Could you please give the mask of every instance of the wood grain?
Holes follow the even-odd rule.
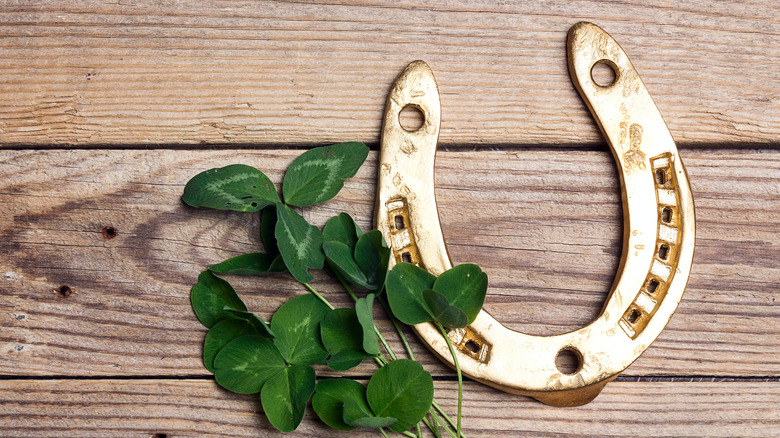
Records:
[[[261,167],[278,186],[283,171],[299,151],[204,151],[55,150],[49,151],[4,151],[0,157],[0,276],[0,369],[4,375],[75,376],[101,375],[190,376],[207,374],[199,359],[204,332],[189,306],[189,290],[199,272],[212,263],[260,248],[257,215],[190,209],[178,200],[186,180],[205,169],[237,162]],[[437,160],[437,195],[445,235],[454,261],[479,263],[491,278],[486,308],[509,327],[536,334],[562,333],[584,325],[597,315],[615,274],[621,248],[622,222],[617,177],[609,152],[535,151],[439,152]],[[776,301],[780,279],[780,153],[683,151],[696,197],[698,238],[693,273],[681,305],[665,332],[624,375],[780,376],[780,307]],[[342,210],[351,213],[363,228],[371,227],[377,154],[372,152],[367,163],[334,200],[303,212],[316,225]],[[250,308],[267,318],[288,297],[306,292],[287,276],[232,280]],[[320,274],[313,284],[338,305],[347,305],[347,296]],[[451,375],[415,341],[413,345],[424,364],[438,374]],[[116,237],[106,240],[101,232],[105,226],[116,227]],[[56,292],[61,285],[70,286],[70,296],[62,299]],[[367,363],[354,373],[365,376],[375,368]]]
[[[780,427],[780,413],[774,406],[780,396],[780,384],[753,382],[688,382],[660,383],[612,382],[592,404],[576,408],[557,408],[546,406],[525,397],[509,395],[472,382],[466,382],[464,401],[464,432],[470,437],[518,436],[541,437],[629,436],[644,437],[765,437],[772,436]],[[259,412],[260,404],[256,396],[239,395],[222,390],[211,380],[101,380],[87,381],[59,380],[6,381],[0,391],[0,422],[6,437],[78,436],[83,437],[149,437],[156,433],[174,437],[268,437],[279,435]],[[294,436],[336,436],[336,432],[328,429],[317,420],[309,407],[308,414]],[[451,382],[437,382],[436,396],[445,410],[453,414],[456,409],[456,385]],[[376,437],[377,433],[352,431],[350,437]]]
[[[666,119],[676,140],[685,145],[768,143],[780,139],[780,21],[774,0],[708,3],[692,0],[670,2],[581,0],[572,2],[433,1],[420,8],[415,0],[368,0],[353,2],[223,2],[201,1],[64,2],[45,0],[31,4],[6,4],[0,11],[0,147],[139,145],[246,145],[317,144],[351,139],[377,144],[386,92],[405,64],[418,58],[428,61],[437,75],[443,108],[442,145],[596,144],[601,141],[597,129],[571,84],[566,67],[565,37],[570,26],[583,19],[598,23],[625,47]]]

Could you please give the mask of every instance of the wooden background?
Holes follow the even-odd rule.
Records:
[[[655,343],[589,406],[558,409],[467,381],[464,420],[467,436],[779,436],[780,425],[780,116],[780,20],[774,0],[731,2],[655,1],[424,2],[413,1],[295,2],[117,1],[44,2],[0,2],[0,436],[130,437],[277,436],[259,410],[258,398],[221,391],[199,361],[204,330],[189,307],[189,290],[200,271],[217,260],[260,248],[257,215],[194,210],[178,200],[187,179],[204,169],[234,163],[254,164],[278,183],[287,165],[305,148],[347,140],[364,141],[376,150],[385,96],[397,74],[412,60],[425,59],[435,72],[441,92],[443,118],[436,172],[437,195],[446,239],[455,261],[479,263],[491,278],[486,308],[510,327],[536,334],[556,334],[577,328],[595,318],[612,281],[621,251],[622,219],[616,169],[600,134],[567,76],[565,42],[567,29],[581,19],[596,22],[613,35],[629,54],[665,118],[689,170],[697,208],[697,249],[689,285],[676,315]],[[341,210],[351,213],[365,229],[371,226],[377,157],[375,152],[335,200],[304,214],[317,225]],[[234,283],[251,310],[268,317],[286,298],[306,292],[289,278],[237,279]],[[438,400],[452,413],[455,409],[454,377],[414,339],[413,346],[436,380]],[[333,432],[309,416],[292,436],[378,436]],[[335,303],[349,300],[321,275],[314,282]],[[365,364],[348,375],[369,376],[374,366]]]

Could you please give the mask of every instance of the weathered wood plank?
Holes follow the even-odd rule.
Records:
[[[441,86],[443,113],[442,144],[593,144],[600,141],[598,131],[572,86],[566,68],[565,38],[569,27],[581,19],[593,21],[612,33],[629,53],[679,143],[708,146],[715,142],[776,142],[780,135],[780,24],[774,0],[711,3],[692,0],[669,2],[583,0],[574,2],[433,1],[420,8],[416,1],[369,0],[358,2],[220,2],[184,1],[168,3],[146,0],[123,3],[95,1],[67,2],[48,0],[31,4],[3,5],[0,15],[0,146],[140,144],[308,144],[353,139],[376,144],[386,92],[401,69],[413,59],[429,61]]]
[[[184,183],[201,170],[236,162],[257,165],[278,184],[287,165],[300,151],[200,151],[54,150],[0,152],[0,327],[0,368],[4,375],[205,375],[199,359],[204,331],[189,307],[189,289],[202,269],[229,256],[259,250],[258,215],[199,210],[184,206],[179,199]],[[437,193],[444,230],[454,261],[479,263],[491,278],[486,308],[508,326],[535,334],[561,333],[584,325],[596,315],[613,280],[621,250],[622,222],[616,170],[608,152],[551,152],[533,151],[440,152],[437,159]],[[683,152],[696,196],[698,238],[693,273],[680,309],[655,344],[628,370],[625,375],[780,375],[780,309],[776,301],[780,285],[780,152]],[[351,213],[365,229],[371,225],[377,155],[373,152],[367,163],[334,200],[304,213],[316,225],[342,210]],[[235,284],[251,309],[267,317],[288,297],[306,292],[287,276],[235,280]],[[323,276],[313,283],[337,304],[345,305],[348,298]],[[450,375],[417,342],[413,345],[433,371]],[[100,233],[105,226],[116,227],[116,237],[106,240]],[[73,291],[68,298],[60,298],[54,291],[63,284]],[[369,364],[355,373],[365,375],[374,368]]]
[[[558,437],[563,436],[579,437],[586,436],[764,437],[773,436],[780,427],[780,413],[776,406],[780,393],[780,384],[755,382],[663,382],[642,383],[613,381],[592,404],[575,408],[556,408],[543,405],[529,398],[506,394],[473,382],[466,382],[464,401],[464,431],[469,437],[508,436]],[[149,437],[156,433],[174,437],[226,436],[231,437],[279,436],[262,415],[257,397],[230,393],[217,387],[213,381],[195,380],[24,380],[3,382],[0,392],[0,430],[5,437],[79,436],[84,437]],[[293,436],[342,436],[318,422],[309,408],[309,413]],[[436,398],[447,412],[455,413],[457,400],[456,385],[450,382],[437,382]],[[353,431],[348,436],[373,437],[377,433]]]

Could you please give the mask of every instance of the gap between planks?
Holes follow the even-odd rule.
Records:
[[[742,382],[728,383],[655,383],[611,382],[591,404],[573,408],[557,408],[544,405],[529,398],[508,394],[471,382],[466,382],[464,393],[464,431],[469,437],[518,436],[547,437],[574,436],[617,436],[656,437],[660,436],[755,437],[771,437],[780,427],[780,411],[775,406],[780,395],[780,384]],[[155,433],[164,433],[171,437],[206,436],[279,436],[263,416],[257,395],[234,394],[220,388],[214,383],[198,380],[167,381],[149,380],[128,381],[114,380],[88,382],[68,380],[6,381],[0,389],[0,423],[4,436],[27,436],[76,435],[86,437],[147,437]],[[328,429],[314,418],[310,407],[302,424],[293,436],[340,436],[344,433]],[[436,382],[436,399],[449,414],[456,411],[457,394],[455,382]],[[348,436],[375,437],[376,432],[356,430]]]

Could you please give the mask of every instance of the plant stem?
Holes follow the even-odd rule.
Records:
[[[450,351],[451,356],[452,356],[456,371],[458,380],[458,403],[457,424],[456,435],[461,437],[462,400],[462,391],[463,387],[461,370],[458,361],[454,348],[444,328],[440,323],[436,323],[446,342]]]
[[[333,310],[335,309],[333,305],[307,283],[300,283],[302,284],[314,295],[322,301],[329,309]]]
[[[382,306],[392,323],[401,340],[408,355],[411,360],[416,360],[413,352],[407,339],[400,326],[398,321],[387,306],[386,303],[380,300]]]
[[[439,405],[436,401],[433,401],[432,405],[435,410],[446,420],[450,427],[454,429],[457,427],[455,421],[453,421]],[[447,424],[444,424],[444,428],[451,436],[455,437],[454,435],[447,426]],[[461,432],[460,436],[463,438],[467,437]]]
[[[417,437],[418,438],[422,438],[422,432],[419,421],[416,425]]]
[[[387,434],[386,433],[383,428],[379,428],[379,430],[381,433],[385,438],[389,438]]]

